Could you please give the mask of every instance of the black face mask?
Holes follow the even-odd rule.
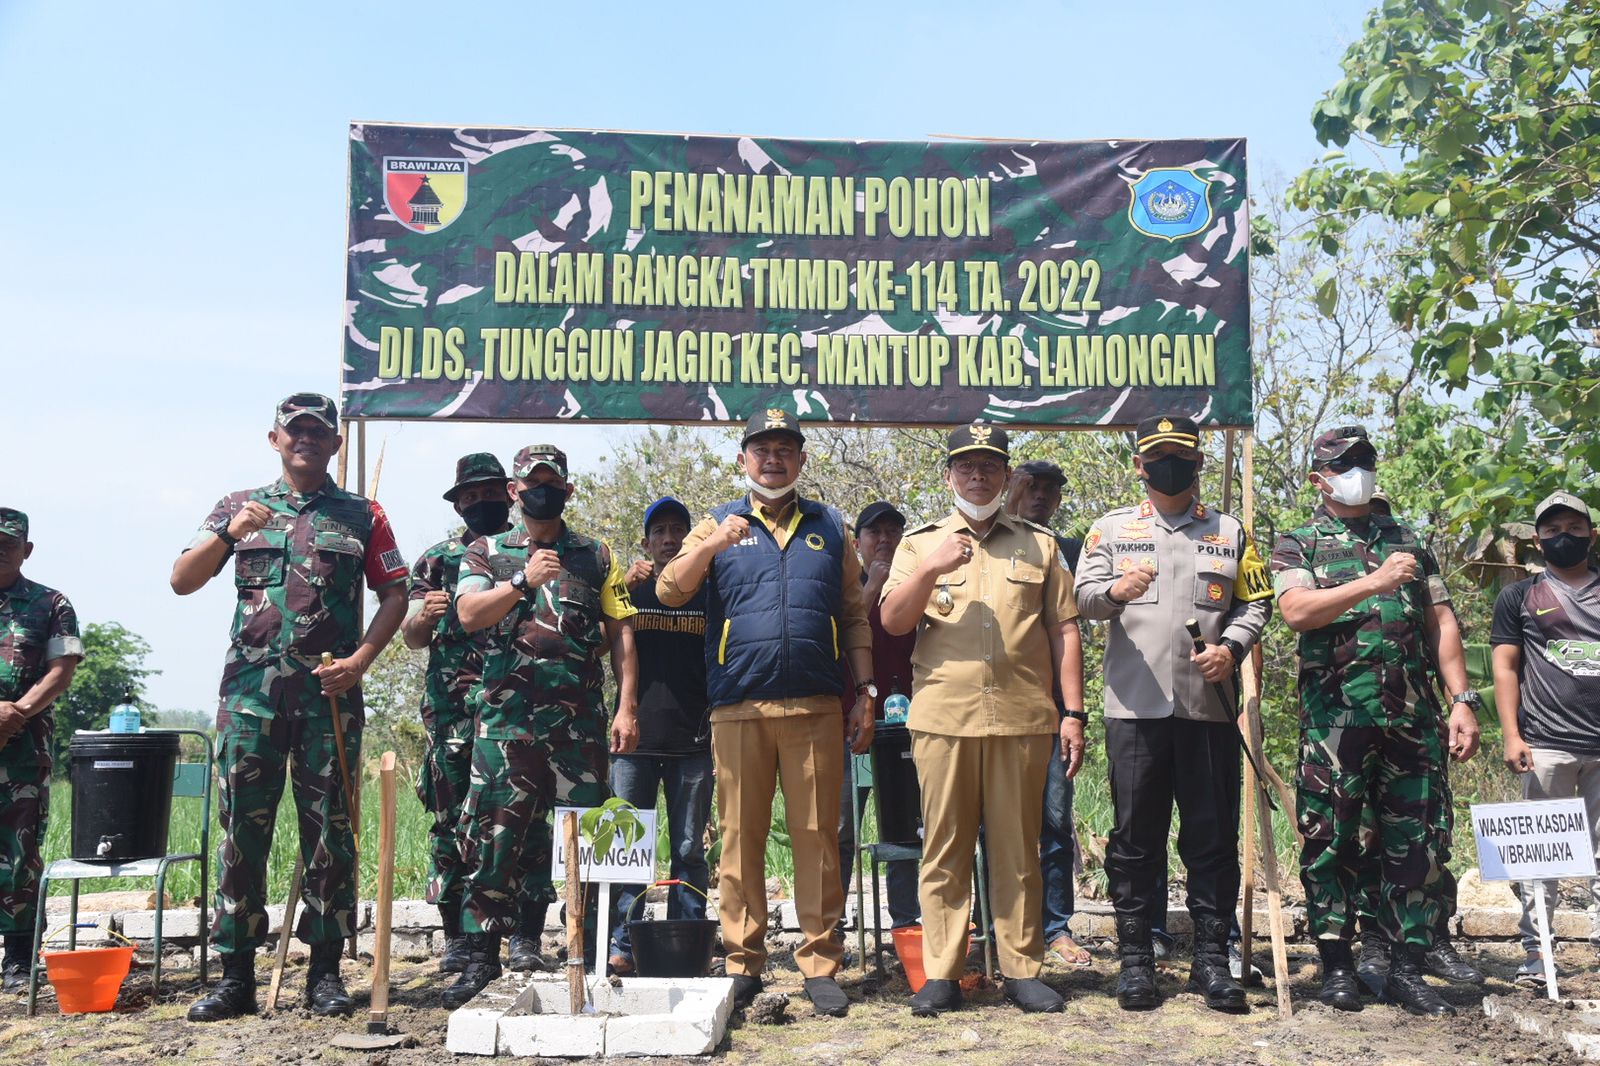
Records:
[[[506,527],[511,504],[505,500],[485,500],[462,507],[460,514],[467,527],[473,534],[481,536],[499,532]]]
[[[1570,533],[1560,533],[1555,536],[1539,539],[1540,549],[1546,561],[1555,567],[1564,569],[1574,567],[1582,563],[1587,557],[1590,544],[1589,540]]]
[[[536,521],[548,521],[559,517],[563,512],[567,498],[564,486],[551,484],[544,484],[525,489],[518,494],[523,512],[530,518]]]
[[[1158,459],[1143,461],[1143,469],[1148,485],[1157,492],[1169,496],[1179,495],[1193,486],[1200,461],[1193,459],[1185,459],[1172,454]]]

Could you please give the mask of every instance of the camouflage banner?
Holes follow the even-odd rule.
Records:
[[[351,127],[350,210],[343,385],[346,414],[359,418],[741,422],[757,409],[781,403],[804,419],[942,425],[977,420],[1037,426],[1127,426],[1152,413],[1185,413],[1212,427],[1252,424],[1245,146],[1244,141],[848,142],[526,129],[472,129],[356,124]]]

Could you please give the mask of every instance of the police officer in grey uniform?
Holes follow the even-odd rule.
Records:
[[[1134,468],[1148,495],[1139,505],[1112,511],[1094,523],[1084,542],[1075,594],[1082,617],[1109,622],[1105,658],[1105,729],[1115,819],[1106,852],[1106,867],[1115,908],[1121,963],[1117,997],[1124,1009],[1147,1009],[1158,1005],[1148,908],[1165,879],[1166,847],[1174,799],[1181,814],[1178,847],[1188,874],[1188,907],[1194,923],[1196,948],[1189,984],[1214,1010],[1245,1010],[1244,991],[1228,972],[1227,937],[1239,890],[1238,833],[1240,758],[1235,705],[1218,697],[1216,682],[1234,694],[1237,667],[1259,637],[1270,615],[1271,584],[1239,518],[1210,509],[1196,495],[1202,458],[1196,422],[1180,416],[1157,416],[1138,424]],[[1207,647],[1198,654],[1185,625],[1196,618]]]

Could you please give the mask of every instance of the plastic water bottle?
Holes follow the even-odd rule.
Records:
[[[902,724],[906,722],[910,707],[910,699],[896,689],[883,703],[884,719],[885,724]]]
[[[130,691],[125,694],[123,703],[116,705],[110,715],[109,728],[112,733],[139,733],[141,728],[140,711],[134,703],[134,694]]]

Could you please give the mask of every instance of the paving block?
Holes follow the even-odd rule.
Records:
[[[430,930],[442,928],[442,918],[438,907],[421,900],[400,900],[392,903],[391,928],[398,930],[403,929],[414,930],[425,929]]]
[[[446,1048],[450,1053],[460,1055],[465,1054],[494,1056],[497,1052],[499,1022],[503,1011],[497,1006],[476,1006],[476,998],[473,1003],[453,1011],[448,1020]]]
[[[434,934],[430,931],[391,929],[390,951],[392,956],[411,960],[424,959],[434,954]],[[376,937],[375,932],[362,932],[357,935],[357,951],[375,955]]]
[[[198,937],[201,933],[198,908],[167,909],[163,914],[163,937]],[[156,911],[123,911],[120,917],[123,935],[136,940],[149,940],[154,938]]]

